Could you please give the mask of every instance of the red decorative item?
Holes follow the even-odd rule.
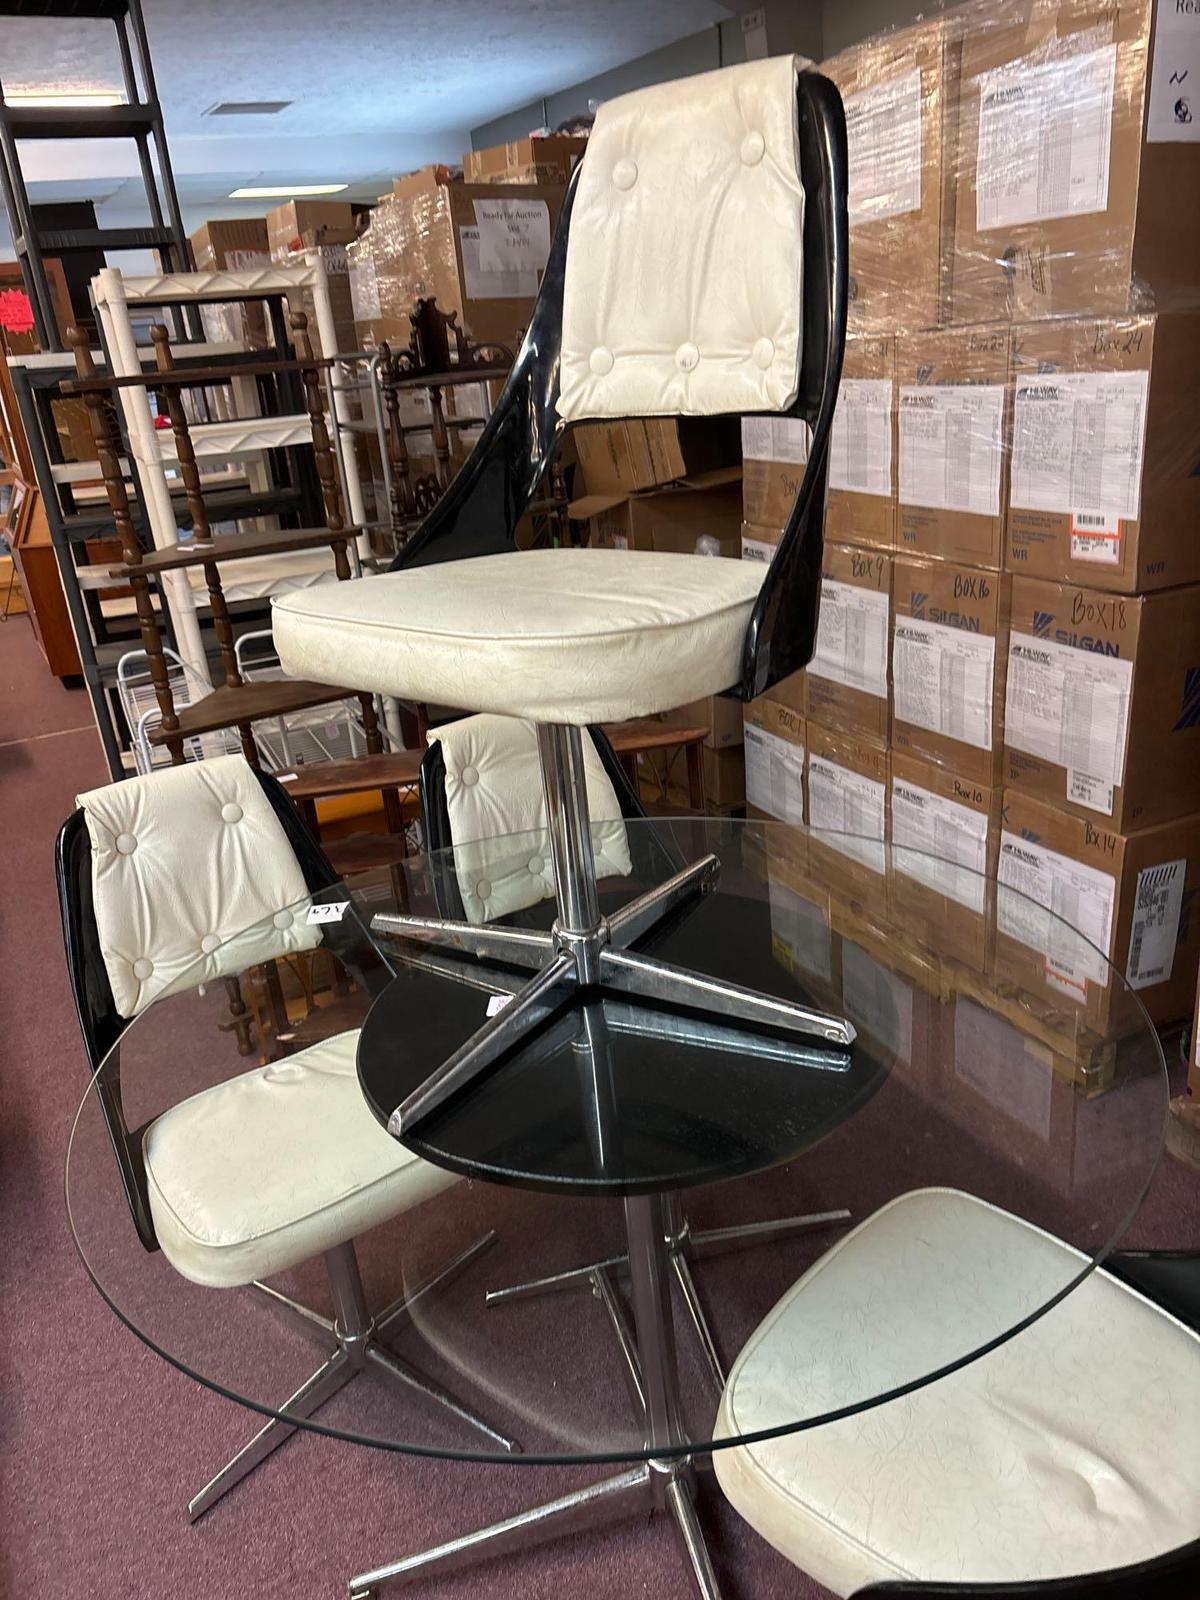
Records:
[[[31,303],[27,295],[20,289],[0,289],[0,327],[15,334],[27,334],[34,329],[34,320]]]

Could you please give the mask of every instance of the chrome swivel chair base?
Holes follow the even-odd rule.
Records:
[[[407,1292],[373,1317],[367,1307],[353,1243],[343,1243],[324,1255],[335,1309],[331,1319],[262,1282],[249,1285],[259,1296],[286,1313],[304,1331],[332,1350],[325,1361],[278,1409],[284,1414],[270,1419],[188,1504],[189,1519],[194,1523],[267,1458],[349,1382],[367,1369],[440,1406],[507,1452],[518,1453],[520,1447],[394,1353],[385,1341],[408,1324],[419,1301],[455,1278],[496,1241],[495,1231],[489,1231],[431,1277]]]
[[[436,945],[534,971],[535,975],[392,1113],[387,1130],[397,1139],[412,1132],[419,1122],[498,1059],[572,996],[595,988],[624,998],[681,1007],[724,1022],[770,1028],[824,1041],[827,1046],[849,1047],[856,1035],[849,1021],[664,962],[629,948],[683,904],[714,889],[720,872],[720,858],[710,853],[605,918],[599,910],[580,729],[571,725],[538,725],[538,736],[559,915],[549,932],[401,914],[376,914],[371,927],[384,936]]]
[[[410,1583],[507,1554],[524,1552],[538,1544],[603,1527],[638,1516],[668,1515],[673,1523],[697,1600],[722,1600],[695,1500],[696,1473],[710,1463],[709,1455],[688,1452],[679,1401],[666,1255],[666,1206],[661,1196],[635,1196],[624,1201],[634,1322],[621,1348],[636,1416],[644,1425],[647,1450],[660,1447],[665,1452],[509,1518],[355,1576],[349,1583],[350,1600],[375,1600],[382,1585]],[[617,1313],[624,1324],[624,1307]]]

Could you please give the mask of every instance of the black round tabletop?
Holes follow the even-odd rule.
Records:
[[[893,1025],[860,1037],[847,1049],[793,1034],[721,1023],[683,1010],[586,991],[550,1013],[537,1031],[431,1115],[403,1143],[422,1157],[459,1173],[517,1187],[565,1193],[628,1194],[681,1189],[755,1172],[794,1158],[817,1143],[872,1095],[891,1068]],[[385,1127],[393,1110],[484,1022],[495,999],[519,988],[530,975],[464,955],[424,952],[407,941],[393,980],[373,1004],[360,1035],[357,1067],[365,1099]],[[654,956],[711,976],[824,1010],[831,995],[770,961],[772,910],[734,856],[717,895],[696,898],[648,948]],[[637,891],[626,884],[607,887],[601,909],[615,909]],[[543,902],[533,922],[547,923],[551,913]],[[398,955],[395,941],[380,945]]]

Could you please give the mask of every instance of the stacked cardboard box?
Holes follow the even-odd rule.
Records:
[[[1104,1039],[1132,1025],[1128,992],[1099,957],[1065,950],[1057,914],[1085,928],[1159,1020],[1185,1012],[1197,961],[1186,909],[1200,865],[1200,467],[1194,423],[1200,332],[1195,286],[1200,206],[1180,204],[1200,183],[1200,150],[1172,125],[1166,73],[1150,74],[1152,0],[1005,0],[963,6],[824,63],[846,98],[851,162],[851,325],[832,448],[821,632],[798,694],[778,687],[745,714],[754,739],[753,809],[783,818],[794,756],[770,739],[801,749],[805,819],[820,828],[850,817],[867,838],[839,864],[807,856],[869,911],[874,781],[887,792],[883,829],[892,843],[886,905],[901,936],[936,946],[967,991],[1029,1028],[1091,1088],[1103,1080]],[[809,439],[800,424],[747,419],[743,556],[769,561],[802,475]],[[890,570],[886,729],[865,724],[857,685],[836,678],[847,659],[846,563],[874,549]],[[871,670],[871,650],[860,630],[856,671]]]
[[[271,260],[269,236],[265,220],[260,218],[214,220],[205,223],[189,237],[195,265],[198,271],[244,271],[268,265]],[[212,342],[239,343],[248,348],[266,349],[268,338],[262,305],[254,302],[234,302],[224,305],[202,305],[201,316],[206,338]]]
[[[395,180],[392,191],[375,205],[367,230],[348,252],[358,341],[367,347],[385,340],[404,348],[411,334],[409,315],[418,298],[433,298],[443,312],[457,314],[458,324],[475,342],[498,343],[515,350],[528,323],[545,268],[565,191],[562,184],[497,182],[469,183],[451,175],[445,167],[429,167]]]
[[[575,166],[587,149],[587,135],[543,135],[524,138],[501,145],[468,152],[463,156],[463,176],[467,183],[565,184],[569,181]]]
[[[353,208],[345,202],[298,200],[279,205],[267,214],[266,225],[270,260],[283,265],[302,263],[308,251],[316,251],[325,270],[338,351],[351,352],[358,348],[351,296],[347,248],[356,235]],[[311,298],[308,294],[289,298],[293,310],[301,310],[308,316],[308,330],[313,349],[320,355],[333,355],[333,351],[324,350]]]

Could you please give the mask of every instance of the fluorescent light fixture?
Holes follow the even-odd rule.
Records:
[[[281,187],[260,187],[250,186],[237,188],[229,194],[230,199],[258,199],[277,198],[284,199],[335,194],[343,191],[348,188],[348,183],[296,185]]]
[[[4,97],[6,104],[33,107],[66,108],[110,107],[126,104],[125,95],[114,91],[65,91],[60,93],[51,91],[6,91]]]

